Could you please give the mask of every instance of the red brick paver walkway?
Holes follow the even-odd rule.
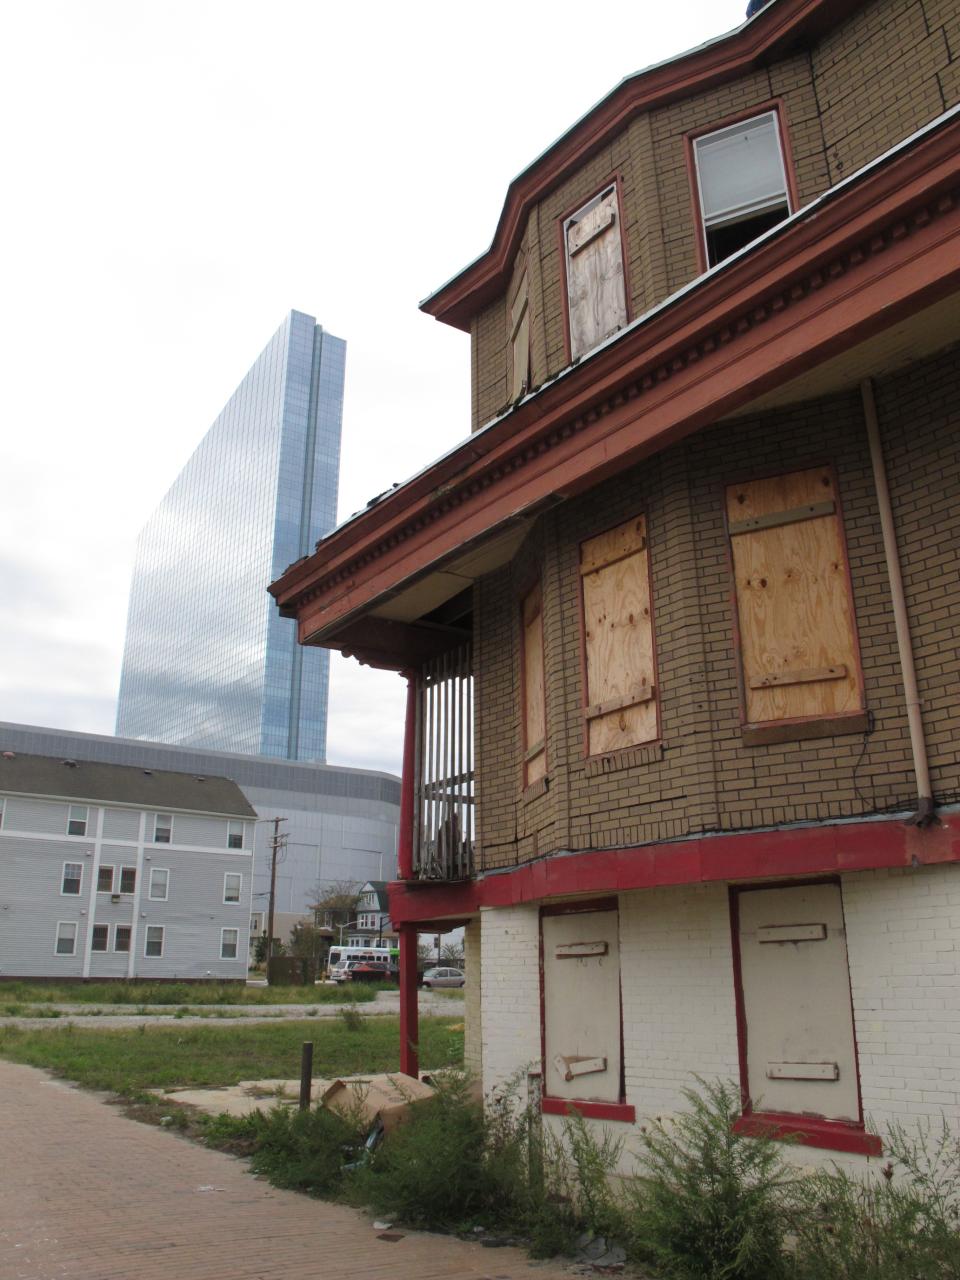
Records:
[[[353,1210],[277,1189],[251,1176],[239,1160],[194,1144],[171,1133],[126,1118],[117,1108],[32,1068],[0,1061],[0,1280],[319,1280],[571,1280],[569,1269],[530,1261],[517,1249],[494,1250],[448,1238],[408,1232],[396,1242],[380,1241],[367,1218]]]

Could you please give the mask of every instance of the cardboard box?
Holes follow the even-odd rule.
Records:
[[[431,1085],[401,1073],[378,1075],[361,1079],[336,1079],[321,1095],[319,1101],[325,1107],[349,1115],[360,1114],[365,1127],[372,1127],[379,1123],[384,1132],[388,1132],[402,1122],[411,1106],[432,1096],[435,1091]]]

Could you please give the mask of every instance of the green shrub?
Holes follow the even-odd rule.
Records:
[[[814,1175],[804,1182],[801,1212],[797,1214],[795,1275],[802,1280],[960,1280],[960,1144],[943,1121],[938,1132],[923,1124],[912,1137],[896,1124],[889,1132],[887,1146],[890,1159],[878,1178],[859,1178],[837,1168]]]
[[[276,1106],[265,1116],[258,1112],[246,1131],[252,1140],[251,1166],[256,1173],[263,1174],[277,1187],[303,1191],[316,1196],[336,1193],[342,1185],[344,1165],[354,1159],[363,1139],[354,1123],[340,1114],[320,1107],[302,1111]],[[220,1133],[229,1132],[224,1125]]]
[[[677,1115],[669,1124],[659,1120],[641,1130],[643,1175],[628,1188],[631,1250],[672,1280],[774,1280],[787,1274],[783,1240],[787,1223],[785,1211],[792,1185],[774,1142],[764,1137],[747,1137],[734,1132],[734,1123],[740,1112],[740,1092],[732,1082],[700,1083],[703,1092],[683,1090],[689,1110]]]

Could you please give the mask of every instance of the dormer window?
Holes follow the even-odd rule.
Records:
[[[529,289],[527,276],[524,274],[513,303],[510,314],[511,387],[510,401],[513,403],[528,391],[530,383]]]
[[[563,230],[571,359],[583,354],[625,325],[627,321],[626,296],[618,185],[614,181],[563,221]]]
[[[707,267],[716,265],[787,217],[791,211],[778,112],[772,110],[698,137],[692,141],[702,233]]]

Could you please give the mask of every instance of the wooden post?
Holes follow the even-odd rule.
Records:
[[[400,1071],[417,1079],[419,1071],[418,1050],[417,930],[415,925],[399,925],[400,950]]]
[[[312,1069],[314,1042],[304,1042],[302,1046],[299,1106],[300,1111],[308,1110],[311,1104],[312,1076]]]
[[[401,880],[413,879],[414,808],[415,772],[416,768],[415,751],[417,703],[417,681],[415,673],[407,673],[407,696],[402,765],[398,844],[398,875]]]

